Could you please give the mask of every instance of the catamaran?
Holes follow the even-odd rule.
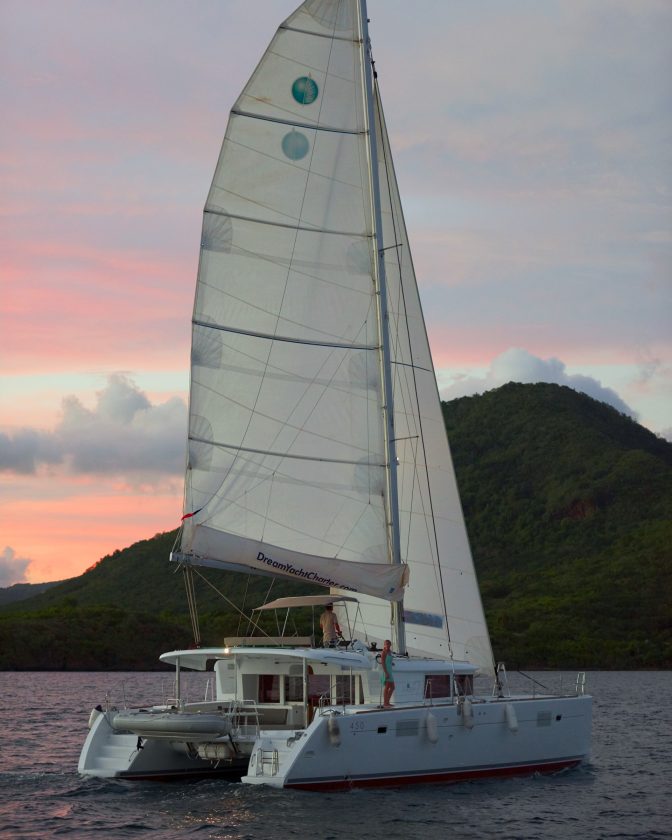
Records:
[[[172,561],[182,567],[188,582],[200,566],[291,579],[324,587],[324,594],[278,599],[259,608],[276,611],[333,604],[346,641],[325,648],[317,637],[251,635],[225,640],[222,646],[170,651],[159,658],[175,667],[175,697],[141,709],[94,708],[78,771],[101,777],[159,778],[220,773],[247,783],[314,790],[458,780],[561,770],[588,760],[591,736],[591,702],[580,676],[571,692],[513,694],[503,668],[495,665],[449,449],[371,51],[365,0],[306,0],[280,27],[233,108],[205,208],[193,320],[188,444],[183,525]],[[180,690],[182,670],[213,671],[215,691],[201,701],[187,703]],[[383,707],[380,652],[386,639],[392,639],[394,688],[391,707]]]

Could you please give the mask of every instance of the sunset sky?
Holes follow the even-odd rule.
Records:
[[[1,252],[0,586],[60,579],[80,574],[105,554],[179,525],[185,445],[190,322],[203,207],[231,106],[280,22],[299,4],[292,0],[0,0],[0,96]],[[667,0],[369,0],[370,32],[441,392],[445,398],[481,392],[510,380],[560,382],[605,400],[660,435],[672,438],[672,4]]]

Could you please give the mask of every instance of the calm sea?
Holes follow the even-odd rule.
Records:
[[[672,837],[672,672],[589,672],[587,685],[594,698],[593,762],[585,767],[553,776],[332,794],[275,791],[212,780],[189,783],[131,783],[79,778],[76,768],[90,709],[109,695],[116,704],[142,704],[170,693],[170,675],[153,673],[131,674],[71,673],[0,673],[0,838],[127,838],[247,840],[285,838],[386,840],[390,838],[613,838],[667,838]],[[550,688],[571,684],[574,674],[532,674]],[[190,699],[202,697],[202,675],[191,676]]]

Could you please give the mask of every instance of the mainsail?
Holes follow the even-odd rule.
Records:
[[[365,15],[358,0],[307,0],[280,28],[233,108],[205,210],[193,323],[189,440],[182,553],[196,562],[234,566],[306,580],[365,596],[367,628],[381,636],[389,635],[389,605],[403,596],[408,649],[490,663],[491,653],[452,467],[379,96],[371,91]],[[377,255],[384,253],[388,320],[383,324]],[[390,362],[394,401],[386,398],[383,365]],[[380,201],[377,205],[372,166],[377,162]],[[375,229],[378,211],[383,230]],[[385,419],[393,403],[392,423]]]

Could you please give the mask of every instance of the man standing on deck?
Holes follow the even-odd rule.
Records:
[[[339,638],[342,638],[341,630],[333,610],[333,604],[327,604],[323,613],[320,618],[320,624],[323,635],[323,647],[333,647],[337,645]]]

